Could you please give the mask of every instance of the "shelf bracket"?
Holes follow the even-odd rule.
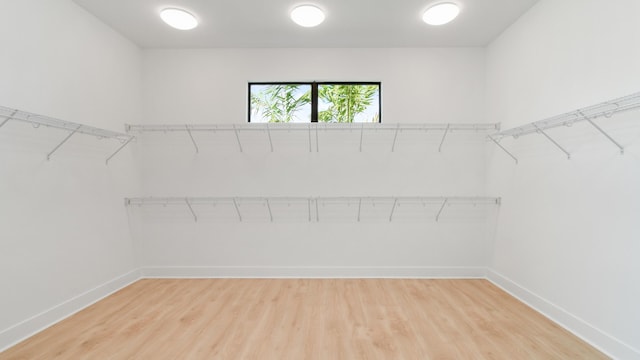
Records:
[[[49,161],[52,154],[54,153],[67,141],[83,126],[81,125],[80,125],[75,129],[61,142],[50,152],[47,155],[47,161]]]
[[[537,129],[537,131],[543,135],[551,142],[563,152],[566,154],[568,159],[570,159],[571,158],[570,153],[566,150],[554,140],[542,129],[535,124],[532,125]]]
[[[316,197],[315,201],[316,213],[316,222],[319,222],[320,221],[319,216],[319,211],[318,200]]]
[[[136,137],[132,136],[131,136],[112,154],[106,159],[105,164],[108,165],[109,161],[125,147]]]
[[[363,135],[364,131],[364,122],[361,126],[361,132],[360,141],[359,152],[362,152]]]
[[[585,115],[580,111],[576,112],[581,116],[587,121],[597,130],[602,134],[616,146],[619,148],[621,154],[624,154],[624,147],[615,140],[607,133],[601,128],[591,119]]]
[[[270,205],[269,199],[267,198],[265,199],[267,208],[269,213],[270,218],[270,222],[273,222],[273,216],[272,211]]]
[[[507,154],[518,164],[518,159],[503,146],[499,143],[499,141],[494,138],[490,135],[488,135],[489,139],[492,141],[501,149]]]
[[[5,117],[5,120],[0,123],[0,127],[4,126],[9,120],[13,119],[13,118],[18,111],[19,110],[15,110],[10,114],[12,115],[6,116],[2,116]]]
[[[195,222],[199,221],[198,220],[198,218],[194,210],[193,209],[191,204],[188,198],[185,198],[185,202],[193,217]]]
[[[240,222],[242,222],[242,218],[237,202],[236,198],[233,198],[233,203],[238,216]]]
[[[358,214],[357,221],[360,222],[361,220],[361,212],[362,198],[359,198],[358,209]]]
[[[396,208],[398,199],[396,198],[395,197],[394,201],[389,218],[389,222],[393,221],[392,220],[395,209]]]
[[[448,201],[448,197],[447,199],[446,197],[442,204],[435,218],[435,221],[438,222],[441,215]]]
[[[394,152],[395,150],[396,143],[398,135],[400,128],[400,124],[397,124],[395,132],[392,146],[391,151]]]
[[[189,129],[189,125],[185,125],[185,128],[188,133],[195,148],[197,154],[198,152],[199,154],[199,149],[197,144],[193,136],[190,127]]]
[[[442,148],[443,145],[450,128],[450,124],[447,124],[447,126],[445,130],[439,146],[439,150],[437,151],[441,152]]]
[[[270,146],[270,151],[273,152],[274,152],[273,144],[270,131],[269,124],[270,123],[266,123],[266,131],[267,133]]]
[[[316,145],[316,152],[319,152],[319,140],[318,129],[318,125],[316,122],[315,129]]]
[[[233,125],[233,129],[236,137],[240,152],[243,152],[243,150],[239,135],[238,130],[236,126],[237,125]]]
[[[308,221],[311,222],[311,198],[307,199],[308,203]]]

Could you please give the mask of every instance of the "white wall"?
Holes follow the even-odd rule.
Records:
[[[492,150],[489,161],[487,189],[504,197],[500,211],[491,278],[555,318],[614,356],[626,359],[640,359],[640,262],[636,259],[640,251],[640,199],[639,134],[637,124],[639,112],[608,119],[598,119],[598,123],[628,148],[622,157],[614,146],[587,124],[577,124],[571,129],[550,130],[550,134],[574,154],[571,161],[543,137],[535,135],[503,142],[520,158],[519,166],[497,149]],[[640,65],[640,2],[633,0],[542,0],[487,48],[487,100],[489,121],[501,121],[505,129],[639,91]]]
[[[465,49],[252,49],[188,50],[144,50],[144,99],[145,121],[153,123],[176,123],[180,119],[193,123],[236,123],[241,124],[246,122],[247,83],[251,81],[382,81],[384,122],[481,122],[484,103],[484,48],[469,48]]]
[[[638,358],[640,310],[638,226],[639,205],[638,133],[631,124],[638,116],[628,115],[602,125],[629,147],[624,156],[588,127],[553,133],[576,154],[570,162],[542,138],[531,137],[505,143],[522,159],[518,166],[493,147],[485,164],[483,138],[451,133],[441,154],[437,150],[441,134],[402,135],[396,152],[389,152],[390,138],[378,135],[365,139],[364,153],[357,152],[358,134],[340,140],[321,134],[320,153],[309,152],[306,138],[277,138],[275,153],[268,153],[264,135],[244,139],[245,152],[237,152],[234,138],[218,134],[195,134],[202,150],[196,155],[186,135],[168,134],[144,137],[135,145],[136,163],[128,148],[107,168],[102,161],[114,148],[113,144],[75,136],[47,163],[43,157],[65,134],[11,122],[0,129],[0,236],[0,310],[0,349],[104,291],[136,276],[126,275],[140,264],[149,275],[332,276],[482,276],[484,266],[492,266],[492,279],[542,309],[611,354],[623,358]],[[485,62],[485,49],[301,49],[147,50],[142,53],[126,40],[69,1],[26,0],[2,3],[2,13],[12,14],[1,21],[0,104],[119,131],[124,123],[245,123],[247,81],[382,81],[384,122],[501,122],[507,128],[639,90],[640,30],[636,20],[640,4],[634,0],[541,1],[489,47]],[[504,196],[494,245],[495,209],[447,208],[440,222],[397,221],[280,221],[220,219],[206,216],[212,209],[197,208],[201,218],[195,225],[186,208],[123,210],[122,197],[135,195],[164,196],[240,196],[497,195]],[[135,262],[127,221],[131,226],[140,263]]]
[[[481,136],[449,135],[441,154],[437,151],[442,132],[422,134],[400,134],[397,152],[391,152],[392,135],[373,134],[365,136],[362,154],[358,151],[359,133],[340,139],[320,133],[320,151],[309,151],[307,134],[290,134],[274,140],[275,152],[269,153],[266,133],[244,138],[244,152],[239,153],[233,134],[195,133],[201,151],[196,155],[187,135],[165,134],[145,136],[138,144],[145,196],[424,196],[457,195],[480,196],[484,194],[484,140]],[[247,86],[248,81],[382,81],[382,118],[385,123],[442,122],[482,122],[484,110],[484,49],[228,49],[224,50],[145,50],[143,84],[145,123],[215,123],[246,124]],[[187,209],[178,207],[163,216],[147,209],[129,209],[136,222],[143,267],[215,267],[209,274],[275,275],[356,275],[342,267],[410,267],[413,275],[431,275],[431,267],[462,267],[470,275],[483,275],[477,270],[487,265],[490,252],[485,222],[495,208],[489,207],[487,216],[469,215],[474,210],[448,208],[441,223],[371,221],[367,223],[321,221],[317,223],[215,221],[203,219],[195,225]],[[310,267],[332,270],[315,272],[267,272],[274,267]],[[358,275],[394,275],[400,272],[372,270],[357,272]],[[235,273],[228,268],[260,267]],[[465,275],[456,269],[451,275]]]
[[[131,151],[126,149],[106,167],[105,158],[118,147],[119,143],[76,135],[46,162],[45,155],[67,135],[64,131],[43,128],[35,129],[30,125],[11,121],[0,129],[0,302],[0,349],[80,307],[135,277],[129,274],[135,267],[130,234],[122,198],[140,190]],[[137,47],[70,1],[62,0],[23,0],[1,2],[0,41],[2,49],[0,59],[0,105],[123,132],[123,122],[137,122],[140,117],[140,52]]]

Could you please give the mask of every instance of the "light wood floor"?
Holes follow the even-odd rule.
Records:
[[[148,279],[139,281],[0,354],[1,359],[330,359],[601,359],[605,356],[485,280],[477,280],[285,279],[219,279],[163,280]]]

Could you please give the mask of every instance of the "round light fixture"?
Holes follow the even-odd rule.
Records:
[[[175,8],[166,8],[161,11],[160,15],[162,20],[170,26],[177,29],[182,30],[190,30],[198,26],[198,22],[194,15],[184,10]]]
[[[311,5],[302,5],[293,9],[290,14],[291,19],[297,24],[304,27],[314,27],[320,24],[325,20],[325,16],[322,10],[315,6]]]
[[[439,3],[428,8],[424,13],[422,17],[424,22],[430,25],[442,25],[448,23],[457,17],[460,11],[459,5],[452,3]]]

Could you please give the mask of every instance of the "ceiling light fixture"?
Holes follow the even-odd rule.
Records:
[[[442,25],[448,23],[453,20],[459,15],[460,9],[457,4],[451,3],[445,2],[447,3],[440,3],[432,6],[427,9],[422,16],[422,20],[426,23],[430,25]]]
[[[312,5],[302,5],[293,9],[290,14],[291,19],[297,24],[304,27],[314,27],[320,24],[325,20],[325,16],[323,11],[317,7]]]
[[[184,10],[175,8],[166,8],[161,11],[160,15],[162,20],[170,26],[177,29],[182,30],[190,30],[198,26],[198,22],[194,15]]]

